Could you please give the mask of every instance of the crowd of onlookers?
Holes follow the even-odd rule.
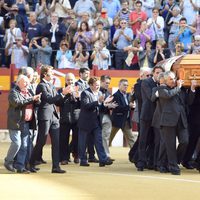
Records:
[[[83,67],[102,69],[127,69],[136,70],[144,66],[152,67],[160,61],[168,58],[174,55],[180,55],[188,53],[196,54],[200,54],[200,2],[197,0],[122,0],[53,0],[0,0],[0,46],[1,66],[9,67],[10,63],[14,64],[18,69],[22,66],[30,66],[35,68],[42,64],[50,64],[58,68],[72,68],[79,69]]]

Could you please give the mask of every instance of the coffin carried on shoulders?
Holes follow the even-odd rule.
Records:
[[[156,65],[159,65],[161,66],[167,71],[171,70],[176,73],[177,79],[181,79],[184,80],[184,86],[190,86],[191,84],[191,80],[197,80],[199,86],[200,84],[200,54],[186,54],[188,55],[176,56],[175,56],[165,60],[166,61],[161,61],[161,62]]]

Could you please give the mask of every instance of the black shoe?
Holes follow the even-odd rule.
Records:
[[[8,164],[4,163],[4,166],[8,171],[15,172],[15,170],[13,166],[13,164],[9,163],[11,164]]]
[[[33,173],[37,173],[38,169],[39,170],[41,169],[34,166],[30,166],[29,169],[29,171]]]
[[[91,166],[87,163],[80,163],[80,166],[88,167]]]
[[[68,163],[68,161],[66,160],[64,160],[59,163],[62,165],[67,165]]]
[[[160,173],[168,173],[170,171],[165,167],[160,167],[159,169]]]
[[[169,172],[173,175],[180,175],[180,173],[181,175],[180,170],[172,170]]]
[[[137,171],[144,171],[144,167],[137,167]]]
[[[194,169],[194,166],[190,165],[192,164],[186,163],[182,163],[182,166],[186,168],[187,169]]]
[[[95,163],[99,163],[99,160],[95,158],[90,158],[89,157],[88,162]]]
[[[62,168],[53,168],[52,171],[52,173],[63,173],[61,174],[66,173],[66,171],[61,169]]]
[[[113,159],[110,157],[107,158],[113,162],[114,161],[116,160],[114,159]]]
[[[106,165],[112,165],[114,163],[109,159],[104,162],[99,162],[99,167],[104,167]]]
[[[74,158],[74,163],[77,164],[79,163],[79,159],[78,158]]]
[[[42,159],[40,160],[36,160],[34,164],[37,165],[43,164],[47,164],[47,162]]]
[[[28,174],[30,173],[30,171],[26,169],[17,169],[17,173]]]

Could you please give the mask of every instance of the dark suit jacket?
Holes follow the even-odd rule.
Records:
[[[33,98],[31,97],[27,98],[23,96],[20,92],[20,88],[17,86],[15,86],[10,92],[9,96],[8,97],[9,105],[8,112],[7,125],[8,129],[15,130],[22,130],[24,122],[26,121],[24,119],[25,115],[25,111],[26,105],[30,104],[34,104]],[[36,122],[34,112],[33,115],[32,123],[30,124],[32,129],[36,129]],[[28,92],[32,95],[30,91]]]
[[[52,117],[54,114],[56,118],[59,119],[59,116],[57,111],[56,106],[55,104],[60,101],[63,97],[61,94],[58,94],[56,89],[51,83],[50,85],[42,80],[38,85],[36,89],[36,94],[42,93],[41,98],[41,103],[39,104],[38,111],[38,120],[48,120],[52,119]]]
[[[70,94],[68,94],[62,99],[61,100],[58,104],[60,109],[60,123],[71,123],[69,124],[77,123],[79,117],[80,111],[80,102],[79,98],[72,97],[74,96]],[[59,90],[58,93],[62,92],[62,90]]]
[[[54,44],[57,46],[54,48],[59,49],[59,46],[61,41],[64,37],[66,34],[66,26],[65,28],[64,24],[58,23],[58,27],[59,26],[57,30],[56,32],[55,30],[55,36],[56,42]],[[50,22],[49,25],[48,23],[44,29],[43,34],[43,36],[48,37],[49,41],[51,41],[52,36],[52,32],[50,32],[52,26]]]
[[[152,77],[142,80],[141,87],[142,103],[140,118],[142,120],[147,121],[151,121],[155,110],[156,104],[156,103],[151,101],[152,91],[153,88],[156,87],[157,87],[157,85],[154,81]]]
[[[81,93],[81,108],[78,124],[79,129],[82,129],[86,131],[90,132],[94,129],[100,126],[101,126],[100,121],[99,113],[103,105],[102,104],[100,105],[96,99],[94,94],[93,93],[90,88],[88,88]],[[102,95],[101,94],[101,92],[99,90],[98,96]]]
[[[84,83],[80,78],[75,84],[77,86],[79,86],[79,91],[81,92],[89,88],[89,85]]]
[[[172,89],[166,86],[159,90],[158,89],[159,94],[159,98],[162,111],[160,119],[160,126],[166,126],[173,127],[177,126],[179,120],[181,119],[184,128],[187,128],[187,124],[186,107],[186,96],[184,91],[181,91],[181,89],[177,87],[176,87]]]
[[[118,90],[113,96],[114,96],[113,101],[117,103],[118,105],[117,107],[113,109],[112,115],[111,117],[112,123],[114,127],[123,128],[125,127],[125,124],[128,119],[128,121],[131,128],[130,122],[130,118],[131,112],[130,106],[126,104],[123,94]],[[127,94],[128,103],[129,105],[129,94]],[[127,119],[128,114],[129,112],[129,116]]]

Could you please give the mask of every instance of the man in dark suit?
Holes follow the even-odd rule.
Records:
[[[164,78],[165,83],[166,87],[159,89],[158,92],[159,99],[162,113],[159,121],[160,127],[160,132],[164,141],[165,146],[167,154],[168,164],[169,171],[174,175],[180,175],[180,169],[178,165],[182,160],[186,150],[188,142],[188,129],[187,118],[185,110],[186,95],[185,91],[181,90],[181,88],[183,83],[182,79],[177,81],[177,85],[175,88],[175,74],[170,71],[165,73]],[[178,138],[179,144],[176,150],[176,135]]]
[[[159,74],[164,71],[162,67],[158,66],[154,67],[154,68],[152,72],[153,76],[142,81],[141,86],[142,104],[140,116],[140,132],[138,150],[138,158],[137,167],[138,171],[143,171],[145,167],[152,168],[157,167],[155,161],[158,154],[159,148],[159,142],[160,140],[158,131],[152,128],[152,119],[155,109],[156,103],[151,101],[152,92],[152,88],[157,87],[157,79]],[[147,146],[152,149],[152,153],[153,157],[148,160],[150,161],[147,161],[147,154],[146,152]],[[151,140],[155,141],[155,147],[152,147],[153,141]]]
[[[67,89],[67,87],[62,90],[62,93],[58,94],[55,88],[50,82],[53,77],[53,73],[52,68],[53,67],[45,65],[47,66],[42,66],[41,71],[41,80],[37,87],[36,92],[36,94],[42,94],[41,97],[41,102],[38,109],[38,135],[36,145],[33,150],[32,156],[31,157],[30,164],[34,167],[36,159],[38,158],[41,152],[41,150],[45,144],[48,133],[50,134],[52,146],[52,173],[65,173],[65,171],[60,168],[59,165],[59,117],[56,108],[56,103],[61,100],[64,96],[70,92],[68,87]]]
[[[73,73],[70,73],[66,74],[66,85],[64,86],[71,88],[71,93],[67,94],[59,103],[60,113],[60,161],[62,165],[67,165],[70,158],[70,148],[69,144],[70,132],[72,129],[72,138],[71,151],[74,158],[74,163],[79,163],[78,154],[78,128],[77,124],[79,116],[80,110],[80,100],[79,98],[80,94],[77,86],[74,86],[75,81],[75,77]]]
[[[102,106],[103,102],[106,103],[104,100],[104,95],[99,91],[100,87],[100,82],[98,78],[94,77],[91,77],[88,82],[90,87],[82,92],[81,95],[81,110],[78,122],[79,130],[79,139],[78,137],[79,143],[79,150],[80,166],[89,166],[88,162],[87,161],[86,151],[88,135],[92,134],[94,136],[95,146],[99,159],[99,166],[102,167],[106,165],[111,165],[112,161],[108,158],[103,147],[102,140],[102,135],[101,124],[100,120],[99,111],[103,105]]]
[[[79,87],[79,91],[81,92],[89,88],[88,81],[90,77],[90,72],[89,68],[80,68],[79,73],[80,78],[79,79],[79,80],[74,84]],[[94,142],[94,138],[93,135],[89,135],[88,138],[88,145],[87,150],[88,148],[88,154],[89,156],[88,161],[91,162],[98,163],[98,161],[95,156]]]
[[[113,101],[117,103],[118,106],[117,107],[113,109],[111,117],[112,121],[112,129],[109,143],[111,144],[117,132],[121,129],[127,140],[130,147],[132,147],[135,141],[135,138],[132,131],[131,122],[131,108],[135,107],[134,106],[133,102],[130,102],[129,95],[127,92],[128,86],[128,80],[126,79],[121,79],[119,82],[119,89],[113,96]]]

